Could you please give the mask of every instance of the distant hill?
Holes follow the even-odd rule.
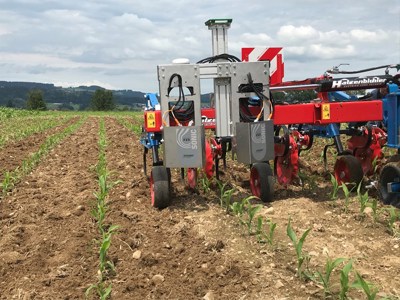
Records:
[[[6,106],[24,108],[28,95],[31,90],[37,89],[42,91],[45,102],[51,107],[57,107],[63,109],[74,109],[84,110],[88,108],[92,96],[95,91],[103,88],[99,86],[88,86],[70,87],[66,88],[54,86],[54,84],[27,82],[16,82],[0,81],[0,106]],[[137,91],[127,90],[112,90],[115,101],[117,106],[124,107],[128,109],[133,109],[141,106],[146,103],[144,97],[145,93]]]

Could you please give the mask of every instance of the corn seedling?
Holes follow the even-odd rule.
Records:
[[[300,171],[299,170],[298,176],[300,179],[302,191],[306,190],[305,189],[305,184],[307,179],[307,175],[304,173]]]
[[[291,225],[291,218],[289,218],[289,221],[287,227],[287,234],[292,242],[293,245],[295,249],[297,258],[297,274],[300,279],[303,275],[304,273],[302,270],[302,266],[305,261],[309,262],[309,258],[308,254],[303,252],[303,245],[305,240],[311,229],[311,228],[307,229],[302,235],[299,240],[297,237]]]
[[[350,191],[345,183],[342,183],[341,187],[343,191],[345,198],[345,212],[349,211],[348,210],[348,209],[350,202]]]
[[[350,260],[343,268],[340,272],[340,287],[339,298],[340,300],[344,300],[347,299],[347,294],[350,288],[349,282],[350,282],[349,278],[349,274],[353,267],[352,265],[352,261]]]
[[[302,191],[307,191],[311,192],[316,190],[318,187],[318,175],[308,174],[302,173],[304,172],[299,171],[298,175],[300,179],[300,183],[301,185]]]
[[[338,182],[333,174],[330,174],[330,179],[332,184],[332,188],[331,199],[333,200],[337,199],[338,189],[339,191],[339,186]]]
[[[233,187],[232,189],[225,191],[223,195],[222,200],[223,208],[225,206],[227,214],[229,211],[229,207],[230,209],[232,195],[235,190]]]
[[[328,258],[325,265],[325,270],[324,272],[320,272],[318,271],[314,274],[313,278],[314,278],[320,283],[321,283],[324,289],[324,295],[326,298],[326,296],[331,294],[331,288],[330,281],[331,275],[334,269],[339,265],[345,261],[345,258],[338,258],[334,260],[331,260],[328,256]]]
[[[219,198],[221,207],[225,208],[227,213],[228,213],[231,205],[231,201],[232,195],[235,190],[234,188],[228,189],[230,190],[225,190],[227,183],[222,183],[221,181],[217,180],[217,184],[219,188],[220,193],[220,197]]]
[[[242,217],[243,215],[246,202],[245,199],[240,200],[242,201],[232,203],[230,206],[230,208],[234,215],[238,217],[241,224],[242,224]]]
[[[398,219],[400,220],[400,213],[395,207],[391,206],[385,209],[389,212],[388,225],[388,229],[391,235],[392,234],[394,236],[400,236],[400,232],[397,229],[395,224]]]
[[[258,216],[257,221],[257,238],[260,243],[266,242],[272,246],[274,241],[274,234],[277,224],[272,221],[272,219],[265,218],[266,224],[268,224],[268,231],[264,231],[264,222],[262,216]]]
[[[308,183],[309,187],[310,192],[311,191],[315,191],[318,187],[318,175],[312,174],[310,174],[307,178]]]
[[[14,187],[14,184],[15,180],[13,174],[13,172],[5,172],[3,176],[3,180],[1,184],[2,192],[4,194],[5,194]]]
[[[96,207],[92,209],[91,213],[97,224],[100,232],[102,235],[104,232],[104,221],[106,216],[107,208],[102,198],[99,198],[99,194],[97,193],[95,193],[96,199],[97,197],[97,202],[95,206]]]
[[[111,295],[112,287],[110,284],[107,288],[103,282],[99,282],[90,286],[86,291],[85,294],[86,297],[88,297],[93,289],[96,290],[97,293],[100,298],[100,300],[105,300]]]
[[[114,225],[113,225],[108,228],[108,230],[103,233],[100,250],[100,256],[99,254],[100,262],[100,272],[103,276],[107,274],[111,271],[114,271],[115,268],[113,263],[107,259],[107,255],[109,248],[111,244],[111,239],[119,227],[120,226]],[[101,279],[104,280],[104,278]]]
[[[367,191],[363,194],[361,191],[361,184],[362,186],[361,182],[358,186],[357,191],[357,193],[360,205],[360,213],[363,214],[364,214],[364,211],[368,204],[369,197],[368,195],[368,191]]]
[[[246,225],[248,232],[250,235],[253,234],[253,228],[252,230],[253,225],[253,221],[256,214],[261,210],[262,206],[260,205],[252,205],[250,201],[247,201],[247,205],[246,209],[247,213],[247,218]]]
[[[263,224],[263,218],[262,216],[258,216],[257,219],[257,226],[256,230],[257,240],[260,242],[264,241],[263,240],[263,231],[264,233]]]
[[[375,157],[372,162],[372,166],[373,174],[377,173],[378,167],[379,166],[378,163],[378,157]]]
[[[208,194],[211,190],[211,180],[206,176],[201,176],[200,182],[202,190],[203,190],[203,193]]]
[[[372,300],[376,299],[376,296],[378,292],[378,290],[373,284],[368,282],[363,279],[361,275],[357,272],[355,272],[356,279],[354,283],[350,286],[352,287],[360,290],[364,292],[364,293],[367,297],[368,300]]]
[[[247,212],[249,206],[251,206],[250,200],[254,199],[258,199],[258,197],[253,196],[249,196],[239,201],[241,202],[235,202],[231,204],[229,206],[234,215],[236,215],[239,219],[239,223],[242,225],[246,225],[247,228],[248,221],[243,217],[243,216],[245,212]]]
[[[377,222],[378,218],[378,201],[376,197],[375,197],[373,198],[372,199],[372,203],[371,201],[370,206],[372,210],[373,214],[373,218],[374,222]]]
[[[218,180],[216,180],[217,185],[219,189],[220,195],[219,199],[221,200],[223,196],[227,183],[223,183],[222,181]],[[222,207],[222,202],[221,205]]]

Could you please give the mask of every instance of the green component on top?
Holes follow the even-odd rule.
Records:
[[[205,25],[209,26],[214,25],[230,25],[232,23],[232,19],[209,19],[209,20],[205,22]]]

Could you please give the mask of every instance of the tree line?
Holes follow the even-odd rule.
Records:
[[[89,109],[96,111],[107,111],[114,110],[116,106],[115,103],[112,91],[101,89],[97,89],[91,98],[90,105]],[[31,90],[28,94],[28,98],[26,104],[27,109],[32,110],[47,110],[47,106],[44,100],[42,91],[38,89],[34,89],[36,90]]]

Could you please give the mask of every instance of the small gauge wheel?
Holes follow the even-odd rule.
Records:
[[[259,198],[264,202],[270,202],[273,200],[274,186],[274,180],[272,171],[270,165],[267,163],[256,163],[252,165],[250,173],[250,185],[251,191],[253,195]]]
[[[153,166],[151,173],[150,180],[151,205],[156,208],[161,209],[165,208],[169,206],[171,201],[170,196],[170,181],[168,171],[166,167],[162,166]]]

